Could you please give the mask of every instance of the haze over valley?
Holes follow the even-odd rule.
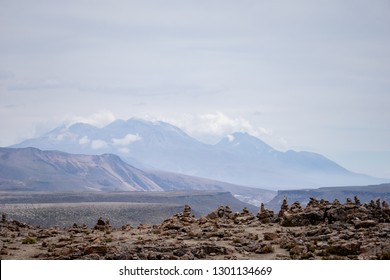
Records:
[[[155,221],[161,221],[164,215],[176,210],[181,204],[173,204],[169,198],[177,192],[183,192],[184,196],[198,198],[199,204],[192,201],[196,213],[203,214],[218,204],[245,205],[251,209],[264,203],[276,211],[285,196],[305,204],[311,196],[316,197],[345,199],[351,196],[359,194],[364,202],[379,197],[384,199],[388,197],[389,190],[388,185],[358,187],[388,182],[386,180],[352,172],[319,154],[309,152],[279,151],[273,148],[258,138],[242,132],[228,134],[215,145],[202,143],[171,124],[159,121],[154,122],[137,119],[117,120],[101,128],[83,123],[77,123],[67,126],[61,126],[39,137],[26,140],[9,148],[0,148],[0,190],[4,196],[3,202],[14,206],[3,208],[16,218],[21,217],[33,223],[39,223],[42,218],[35,218],[45,213],[46,221],[57,220],[46,217],[49,207],[60,207],[57,223],[67,224],[63,215],[74,210],[68,204],[79,203],[85,216],[91,224],[98,214],[90,209],[100,209],[99,203],[113,203],[105,213],[116,216],[124,207],[143,214],[129,220],[146,222],[151,213],[160,207],[165,210],[153,215]],[[142,200],[133,192],[146,192],[159,193],[158,205],[153,195],[147,196]],[[30,202],[38,205],[29,210],[24,210]],[[215,202],[206,208],[206,198]],[[319,187],[328,187],[325,195]],[[336,186],[353,186],[344,189]],[[48,204],[42,208],[40,203]],[[233,196],[219,195],[225,193]]]

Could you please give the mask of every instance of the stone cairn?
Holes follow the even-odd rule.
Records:
[[[104,221],[102,217],[100,217],[97,222],[95,226],[94,227],[95,230],[103,231],[108,232],[110,232],[112,228],[111,228],[109,220]]]
[[[329,201],[322,199],[318,201],[316,198],[310,198],[310,200],[306,207],[302,207],[299,202],[295,202],[289,206],[286,197],[284,199],[276,220],[280,222],[282,226],[298,226],[317,225],[323,223],[331,223],[340,222],[353,224],[357,227],[364,227],[384,222],[389,223],[390,221],[390,209],[388,203],[379,199],[375,201],[371,200],[370,203],[362,205],[360,201],[356,196],[353,200],[348,198],[345,204],[341,204],[336,198],[331,204]],[[272,211],[264,209],[264,205],[261,205],[259,213],[257,217],[261,221],[271,220],[276,221],[272,217]]]
[[[240,212],[233,212],[229,206],[221,206],[207,215],[196,218],[189,205],[185,205],[183,211],[174,215],[158,225],[139,225],[136,229],[127,224],[120,229],[111,228],[110,221],[99,218],[93,229],[75,224],[68,229],[52,228],[35,228],[16,221],[8,220],[5,213],[0,221],[1,233],[0,258],[8,258],[17,252],[23,252],[18,247],[28,246],[39,249],[33,258],[42,259],[151,259],[238,259],[257,258],[259,254],[271,254],[267,257],[278,259],[390,259],[390,210],[388,202],[378,199],[363,204],[358,198],[346,199],[344,204],[336,199],[332,202],[322,199],[311,198],[305,207],[298,202],[290,204],[284,197],[279,213],[275,213],[261,204],[258,213],[254,216],[246,207]]]

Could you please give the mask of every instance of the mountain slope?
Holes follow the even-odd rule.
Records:
[[[12,147],[36,147],[42,149],[53,149],[72,153],[91,154],[112,153],[118,155],[127,162],[141,169],[161,170],[228,182],[235,184],[265,188],[282,189],[310,188],[325,186],[377,184],[387,182],[385,180],[354,173],[321,155],[316,153],[291,151],[283,152],[275,150],[261,140],[246,133],[235,133],[224,138],[215,145],[208,145],[200,142],[188,135],[178,128],[165,122],[152,122],[136,119],[131,119],[127,121],[118,120],[102,128],[97,128],[90,125],[78,123],[68,127],[62,126],[38,138],[27,140]]]
[[[27,190],[50,191],[84,191],[88,190],[95,191],[160,191],[163,189],[148,178],[144,172],[125,163],[117,156],[110,154],[105,154],[100,156],[92,155],[73,155],[56,151],[44,151],[34,148],[13,149],[9,148],[0,148],[0,190]]]
[[[207,179],[159,171],[145,172],[126,163],[117,156],[110,154],[104,154],[100,156],[72,154],[55,151],[44,151],[34,148],[0,148],[0,191],[34,191],[61,192],[116,191],[177,191],[184,190],[221,191],[230,192],[242,200],[256,205],[269,200],[277,193],[269,190],[255,189],[231,184]]]

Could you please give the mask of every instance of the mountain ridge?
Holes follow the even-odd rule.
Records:
[[[45,151],[35,148],[0,148],[0,191],[18,191],[86,192],[139,191],[143,192],[197,190],[208,191],[212,190],[229,192],[236,196],[240,196],[241,201],[250,200],[259,204],[272,198],[276,193],[270,190],[253,189],[246,187],[208,179],[160,171],[145,171],[132,166],[125,162],[118,156],[113,154],[91,155],[70,154],[58,151]]]
[[[153,122],[136,119],[125,120],[117,120],[102,128],[98,128],[91,125],[78,123],[68,126],[59,127],[40,137],[26,140],[10,147],[18,148],[30,146],[45,150],[59,150],[76,154],[96,154],[109,153],[116,154],[129,163],[144,170],[160,170],[228,182],[233,184],[272,189],[289,189],[344,185],[362,185],[384,183],[388,180],[355,173],[350,171],[320,154],[304,151],[298,152],[290,150],[285,152],[279,151],[273,148],[260,139],[243,132],[234,133],[223,138],[215,145],[205,144],[192,137],[177,127],[165,122]]]
[[[0,181],[0,189],[8,188],[12,191],[19,187],[35,190],[63,190],[74,191],[84,187],[87,190],[103,191],[109,187],[113,190],[131,191],[157,191],[162,189],[148,178],[143,171],[124,163],[117,155],[110,154],[96,155],[73,155],[59,151],[44,151],[31,147],[18,149],[12,148],[0,148]]]

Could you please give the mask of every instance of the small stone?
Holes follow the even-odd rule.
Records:
[[[356,229],[365,228],[373,227],[377,225],[378,223],[376,221],[372,220],[366,220],[364,221],[359,221],[355,223],[355,227]]]
[[[265,232],[264,234],[263,232],[264,240],[269,241],[275,240],[279,238],[278,234],[273,232]]]

